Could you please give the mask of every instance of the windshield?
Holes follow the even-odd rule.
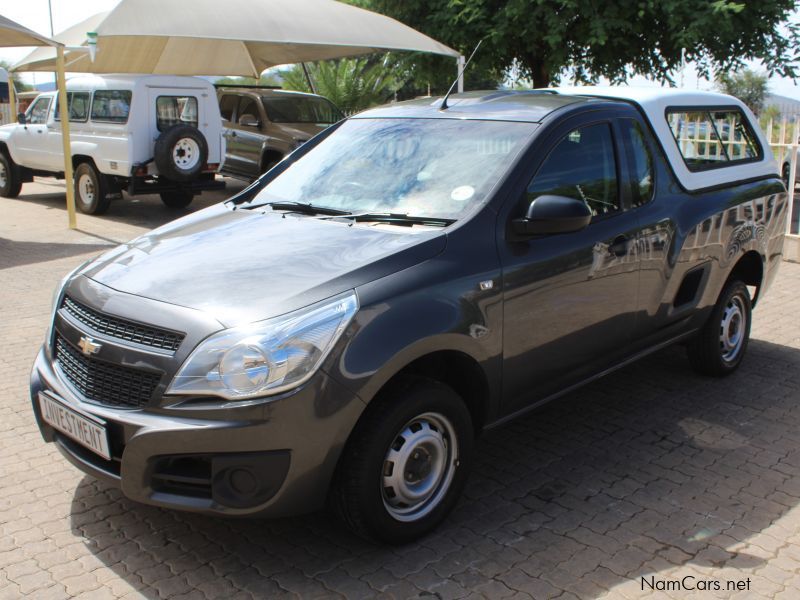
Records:
[[[262,189],[251,202],[259,204],[270,202],[300,202],[352,212],[383,212],[450,219],[456,219],[483,202],[493,186],[501,177],[536,127],[533,123],[444,119],[350,119]]]
[[[337,122],[344,117],[337,107],[328,100],[320,97],[287,96],[285,97],[262,97],[263,104],[268,118],[272,123],[307,123],[332,124]]]

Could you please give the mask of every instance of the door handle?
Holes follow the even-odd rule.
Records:
[[[623,235],[620,235],[615,238],[613,242],[609,245],[608,249],[609,253],[615,256],[620,257],[625,256],[628,250],[629,238]]]

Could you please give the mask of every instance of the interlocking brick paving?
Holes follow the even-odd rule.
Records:
[[[279,598],[284,597],[435,598],[800,598],[800,392],[800,265],[785,262],[775,285],[756,310],[749,355],[738,373],[724,380],[707,379],[691,373],[681,347],[664,350],[510,424],[484,435],[478,445],[478,462],[462,502],[440,529],[416,544],[398,548],[377,547],[355,537],[325,513],[275,521],[224,520],[132,504],[116,490],[77,471],[39,437],[30,408],[27,386],[28,371],[47,327],[52,290],[63,275],[86,258],[174,217],[156,198],[119,202],[101,219],[79,215],[80,232],[67,231],[62,187],[42,179],[17,200],[0,199],[0,568],[0,598]],[[699,582],[719,582],[721,591],[676,591],[676,581]],[[196,202],[202,207],[222,197],[217,194]],[[748,589],[726,591],[728,581]]]

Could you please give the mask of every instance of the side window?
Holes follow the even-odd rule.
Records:
[[[197,99],[193,96],[159,96],[156,100],[156,112],[157,130],[162,131],[179,124],[186,124],[194,127],[198,127],[198,106]]]
[[[652,199],[654,188],[654,170],[652,153],[647,141],[648,137],[643,127],[638,121],[626,119],[621,122],[626,144],[629,153],[632,168],[631,177],[633,205],[640,206],[647,203]]]
[[[44,97],[38,99],[32,104],[28,110],[28,114],[26,118],[27,122],[31,124],[46,124],[50,104],[50,97]]]
[[[761,155],[760,147],[753,132],[741,111],[737,109],[711,110],[689,111],[667,110],[667,120],[679,150],[688,168],[693,171],[724,167],[732,162],[739,161],[757,160]]]
[[[132,92],[128,90],[100,90],[95,91],[91,110],[91,120],[98,121],[118,123],[126,123],[128,118],[132,96]]]
[[[237,95],[225,94],[220,99],[220,112],[223,120],[232,121],[234,112],[239,99]]]
[[[616,162],[613,139],[610,124],[604,123],[575,129],[567,135],[554,147],[529,185],[527,191],[527,201],[529,202],[542,195],[558,195],[574,198],[586,202],[595,217],[622,210],[618,190]]]
[[[69,118],[70,122],[83,122],[87,121],[89,112],[90,96],[88,92],[68,92]],[[60,107],[58,101],[58,97],[56,97],[55,116],[55,120],[60,121]]]
[[[255,99],[248,97],[242,97],[238,109],[237,118],[239,125],[259,126],[261,121],[257,102]]]

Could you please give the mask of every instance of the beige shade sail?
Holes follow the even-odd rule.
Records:
[[[56,37],[67,46],[85,45],[87,31],[97,32],[97,55],[93,63],[85,52],[67,52],[66,67],[68,71],[102,73],[142,73],[196,75],[227,75],[256,76],[269,67],[286,64],[331,59],[388,50],[416,51],[458,57],[458,52],[389,17],[332,0],[122,0],[119,5],[103,17],[96,15],[83,23],[94,27],[81,30],[80,24]],[[40,50],[13,65],[13,71],[51,71],[55,65],[54,51]]]
[[[0,16],[0,47],[37,46],[51,46],[56,45],[54,41],[31,30],[1,15]],[[55,51],[53,51],[52,55],[55,60]]]
[[[87,32],[95,31],[97,27],[109,13],[107,12],[101,12],[90,17],[54,36],[54,40],[66,46],[70,46],[74,47],[83,45],[87,38]],[[54,49],[47,47],[41,47],[34,50],[20,61],[16,64],[31,64],[32,68],[23,70],[39,70],[52,71],[55,62],[56,52]],[[33,67],[39,63],[48,64],[47,69],[40,69]],[[78,58],[78,53],[73,53],[72,58]],[[12,69],[16,68],[16,65]]]

